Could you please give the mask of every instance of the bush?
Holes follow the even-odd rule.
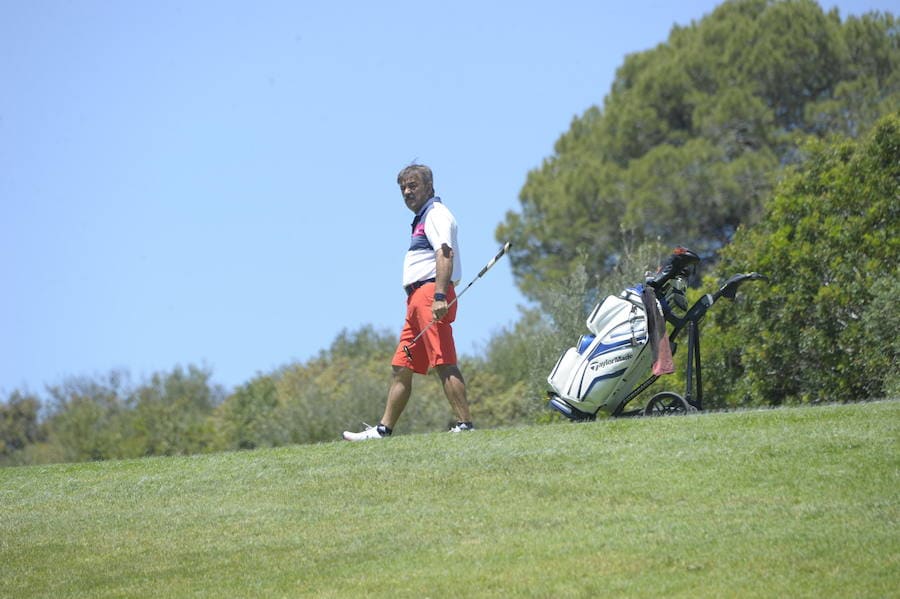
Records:
[[[715,343],[704,348],[713,350],[709,381],[717,405],[771,404],[861,400],[883,395],[897,384],[897,279],[900,260],[900,196],[900,114],[883,118],[864,140],[812,144],[805,147],[806,161],[781,183],[759,226],[739,230],[733,243],[724,250],[718,272],[723,276],[740,270],[757,270],[771,277],[771,285],[743,295],[740,309],[711,311]]]

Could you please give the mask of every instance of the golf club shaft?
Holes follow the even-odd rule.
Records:
[[[486,264],[472,281],[451,301],[448,304],[448,309],[460,299],[464,293],[496,263],[507,251],[511,246],[511,242],[507,241],[497,254]],[[416,344],[423,334],[431,328],[438,321],[433,319],[428,325],[419,332],[409,344],[404,346],[404,350],[408,358],[412,360],[409,347]]]

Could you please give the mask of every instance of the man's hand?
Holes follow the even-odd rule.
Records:
[[[434,300],[432,306],[432,310],[433,318],[436,322],[441,319],[446,315],[449,310],[448,306],[448,302],[444,299],[445,300]]]

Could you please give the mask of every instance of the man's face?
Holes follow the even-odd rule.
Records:
[[[417,213],[431,197],[431,190],[426,188],[418,174],[413,174],[401,179],[400,186],[402,195],[407,206],[412,212]]]

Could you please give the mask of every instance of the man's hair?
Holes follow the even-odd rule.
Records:
[[[434,195],[433,178],[432,170],[428,166],[419,164],[411,164],[400,171],[397,177],[397,181],[398,185],[402,185],[403,179],[413,175],[418,175],[426,188]]]

